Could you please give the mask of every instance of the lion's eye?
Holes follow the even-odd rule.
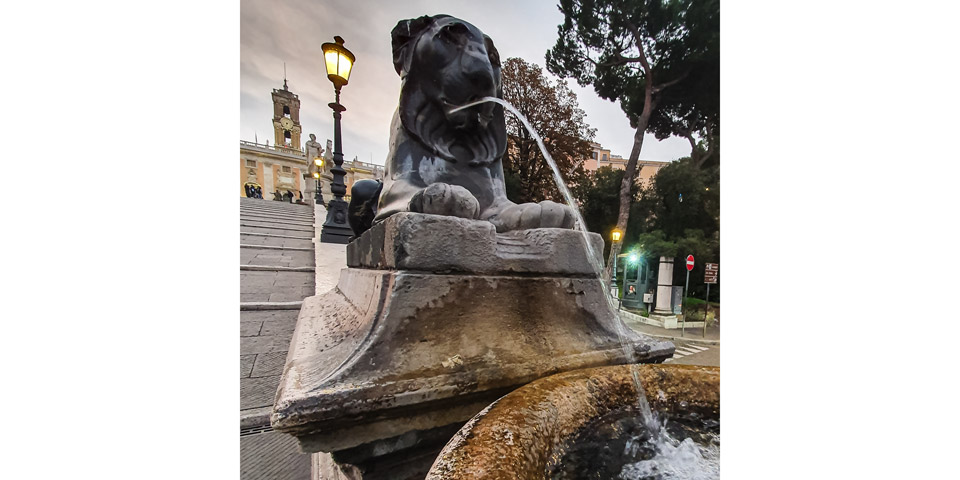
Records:
[[[496,67],[501,67],[499,54],[497,50],[493,44],[491,39],[485,36],[485,46],[488,53],[488,57],[492,65]]]

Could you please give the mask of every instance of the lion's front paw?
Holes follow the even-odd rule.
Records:
[[[414,212],[439,215],[452,216],[463,218],[475,219],[479,216],[479,201],[464,187],[442,183],[435,183],[428,186],[414,195],[409,202],[409,211]]]
[[[527,203],[506,207],[499,216],[499,221],[495,222],[498,232],[539,228],[565,228],[570,229],[574,227],[574,212],[568,207],[548,200],[537,203]]]

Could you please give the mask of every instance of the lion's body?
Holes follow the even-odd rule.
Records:
[[[488,220],[500,212],[505,207],[513,204],[506,197],[502,166],[499,158],[490,163],[481,165],[473,165],[449,161],[428,150],[418,141],[410,136],[402,125],[398,113],[393,122],[390,149],[386,171],[386,180],[377,217],[381,219],[396,213],[409,210],[408,205],[413,196],[431,184],[442,183],[464,187],[478,200],[480,211],[479,219]]]
[[[401,21],[391,32],[395,67],[402,80],[399,106],[391,126],[390,150],[386,165],[386,173],[376,221],[380,221],[398,212],[411,211],[491,221],[501,231],[528,228],[556,227],[572,228],[574,215],[567,207],[548,201],[537,204],[516,204],[507,199],[501,160],[506,150],[507,138],[503,107],[490,101],[453,112],[455,108],[485,97],[502,97],[499,55],[491,39],[474,26],[453,17],[439,15]]]

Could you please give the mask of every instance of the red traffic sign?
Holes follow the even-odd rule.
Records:
[[[687,271],[691,271],[694,267],[694,256],[689,254],[686,258],[686,267]]]

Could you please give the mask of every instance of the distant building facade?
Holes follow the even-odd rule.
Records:
[[[615,155],[608,149],[603,148],[599,143],[590,142],[591,152],[589,157],[585,159],[583,163],[585,170],[592,173],[602,167],[609,167],[620,170],[625,170],[628,159],[626,159],[619,155]],[[647,160],[640,159],[638,162],[638,171],[640,185],[644,187],[649,185],[652,179],[661,168],[671,163],[670,162]]]
[[[314,183],[313,173],[317,171],[313,158],[307,158],[307,151],[301,144],[302,128],[300,121],[300,102],[298,96],[289,90],[285,79],[283,89],[274,89],[272,93],[273,107],[273,117],[271,121],[274,131],[274,145],[240,140],[240,196],[247,196],[248,187],[259,187],[265,200],[273,200],[276,190],[282,194],[291,191],[296,199],[301,195],[309,204],[313,199]],[[347,186],[347,201],[354,182],[363,179],[383,179],[385,166],[358,161],[355,157],[353,161],[344,161],[343,168],[347,172],[343,181]],[[313,154],[324,159],[324,166],[319,170],[321,189],[325,202],[333,198],[330,186],[333,179],[330,170],[332,163],[331,141],[327,139],[327,148]]]

